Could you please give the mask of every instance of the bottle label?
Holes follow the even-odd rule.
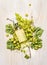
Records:
[[[18,29],[16,32],[16,34],[18,38],[19,42],[23,42],[27,40],[23,29]]]

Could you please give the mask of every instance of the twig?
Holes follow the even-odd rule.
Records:
[[[6,19],[14,23],[12,24],[15,25],[14,20],[12,20],[8,18]]]
[[[8,18],[6,19],[14,23],[14,20],[12,20]]]
[[[15,24],[14,20],[12,20],[8,18],[6,19],[12,22],[13,22],[14,27],[15,29]]]
[[[30,47],[28,47],[29,49],[30,59],[31,57],[31,52]]]

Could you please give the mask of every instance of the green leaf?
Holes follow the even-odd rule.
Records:
[[[43,31],[44,30],[38,27],[36,29],[35,35],[39,37],[42,35]]]
[[[6,27],[6,33],[13,34],[14,33],[14,29],[11,24],[7,24]]]
[[[7,49],[14,50],[15,49],[14,45],[13,40],[9,39],[7,42]]]

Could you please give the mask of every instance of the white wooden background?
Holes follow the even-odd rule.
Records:
[[[47,65],[47,0],[0,0],[0,65]],[[14,16],[15,12],[19,13],[20,14],[24,17],[25,12],[26,13],[29,13],[29,15],[33,15],[36,27],[37,26],[39,26],[44,29],[44,32],[42,36],[43,42],[43,48],[38,50],[39,51],[31,50],[32,54],[32,58],[28,60],[24,59],[23,54],[19,52],[15,51],[11,52],[11,51],[6,49],[6,44],[7,38],[5,36],[5,26],[8,22],[9,23],[11,22],[7,21],[6,20],[7,17],[11,18],[15,20],[15,14]],[[30,2],[32,5],[30,8],[28,5]],[[29,17],[30,19],[30,16]]]

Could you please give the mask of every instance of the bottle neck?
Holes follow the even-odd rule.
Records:
[[[13,22],[14,28],[17,29],[21,29],[21,27],[17,24],[19,23],[15,23],[14,20],[12,20],[8,18],[6,19],[12,22]]]

